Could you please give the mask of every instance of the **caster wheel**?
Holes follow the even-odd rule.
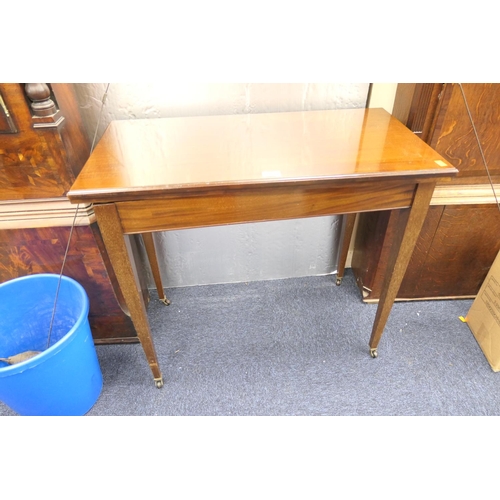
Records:
[[[170,305],[170,301],[166,298],[162,299],[160,299],[160,303],[161,301],[164,305],[168,306]]]
[[[378,356],[377,349],[371,349],[370,352],[371,357],[373,358],[377,358]]]
[[[155,380],[155,386],[159,389],[163,387],[164,383],[162,378],[160,379]]]
[[[340,286],[342,282],[342,278],[337,278],[336,281],[336,285],[339,286]]]

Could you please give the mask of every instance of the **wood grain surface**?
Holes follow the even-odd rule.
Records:
[[[251,222],[269,221],[322,216],[366,210],[380,210],[388,208],[406,208],[412,204],[415,187],[411,182],[395,181],[384,181],[378,188],[367,182],[353,183],[342,187],[326,185],[318,188],[297,185],[221,191],[215,190],[206,195],[176,196],[160,199],[116,203],[124,233],[139,233],[149,231],[203,227]]]
[[[0,84],[0,90],[18,129],[17,134],[0,134],[0,200],[11,200],[41,198],[51,198],[64,196],[71,186],[89,155],[90,145],[84,130],[73,93],[72,86],[67,84],[54,84],[53,90],[60,108],[59,111],[64,118],[59,126],[50,128],[34,128],[35,123],[22,84],[13,83],[11,84]]]
[[[111,123],[68,194],[73,202],[89,201],[98,202],[133,200],[176,192],[186,194],[193,190],[208,190],[218,188],[258,187],[271,184],[298,183],[310,181],[337,181],[370,179],[443,177],[454,175],[455,169],[425,143],[411,133],[397,120],[382,109],[350,109],[342,110],[316,111],[116,121]]]
[[[129,342],[137,341],[137,336],[131,320],[121,309],[113,288],[110,276],[100,253],[98,240],[99,236],[98,229],[87,226],[75,227],[64,271],[64,274],[78,281],[85,289],[90,301],[89,321],[95,341],[105,343],[111,339],[115,342]],[[49,227],[43,228],[0,230],[0,282],[4,282],[18,277],[41,273],[52,273],[59,274],[70,231],[70,227]],[[92,226],[98,226],[95,222]]]
[[[485,167],[469,117],[467,113],[463,96],[458,84],[447,84],[435,130],[429,140],[430,145],[460,171],[453,183],[481,183],[487,182]],[[463,89],[481,144],[490,172],[493,177],[494,182],[500,182],[500,142],[498,138],[500,127],[500,84],[484,83],[480,84],[462,84]]]

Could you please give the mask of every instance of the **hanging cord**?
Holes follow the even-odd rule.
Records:
[[[62,264],[59,276],[51,319],[49,329],[47,342],[46,349],[49,347],[51,338],[57,303],[63,272],[65,265],[69,249],[72,236],[76,223],[78,211],[80,207],[79,203],[76,208],[74,218],[71,227]],[[110,84],[108,83],[106,87],[105,91],[101,100],[101,105],[95,129],[93,140],[89,155],[93,152],[104,106],[105,104]]]
[[[461,83],[458,83],[459,87],[460,88],[465,105],[475,136],[479,149],[488,177],[493,193],[496,203],[500,212],[500,205],[495,189],[485,157],[479,138],[472,116],[470,110],[463,88]]]
[[[95,145],[95,144],[98,131],[98,127],[99,127],[103,110],[107,97],[110,84],[108,83],[106,87],[105,91],[101,100],[101,105],[98,118],[96,125],[92,144],[90,152],[91,154],[93,150]]]

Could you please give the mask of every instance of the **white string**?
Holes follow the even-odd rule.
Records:
[[[101,106],[97,121],[90,153],[93,151],[95,144],[99,126],[103,110],[108,93],[108,90],[110,86],[109,82],[107,85],[101,101]]]
[[[74,218],[71,227],[61,268],[58,281],[54,303],[49,329],[47,342],[46,349],[49,347],[55,314],[62,276],[66,261],[74,228],[76,224],[77,216],[80,205],[79,203],[76,208]],[[93,152],[95,145],[97,134],[101,119],[102,113],[110,84],[108,83],[105,91],[102,98],[101,102],[101,106],[98,117],[95,129],[93,140],[90,151],[90,155]]]

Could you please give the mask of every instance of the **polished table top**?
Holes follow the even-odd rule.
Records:
[[[133,200],[159,196],[174,192],[178,194],[228,187],[256,187],[263,185],[345,180],[415,178],[442,178],[456,173],[456,169],[424,142],[383,109],[364,109],[356,109],[170,118],[114,121],[109,126],[68,194],[72,202],[98,202]]]

